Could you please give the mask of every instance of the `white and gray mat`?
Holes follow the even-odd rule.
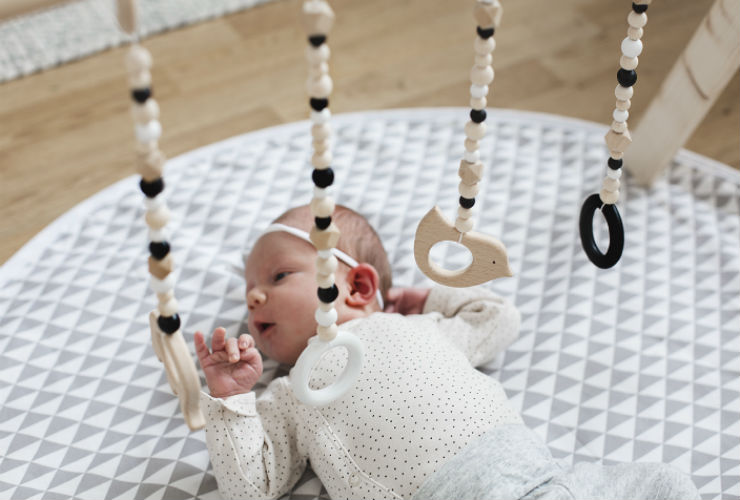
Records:
[[[705,499],[738,499],[740,492],[740,174],[705,158],[682,150],[664,177],[649,191],[625,179],[620,206],[626,229],[626,247],[621,262],[611,270],[598,270],[584,257],[576,229],[581,202],[600,186],[607,156],[603,126],[548,115],[490,110],[488,135],[481,143],[486,172],[477,202],[477,229],[499,236],[507,245],[515,276],[485,285],[515,300],[523,315],[521,336],[497,363],[483,371],[499,379],[528,424],[547,442],[556,456],[570,460],[663,461],[691,474]],[[147,284],[147,235],[137,177],[131,177],[101,192],[56,221],[0,269],[0,498],[218,498],[202,431],[189,433],[150,344],[147,314],[157,301]],[[245,330],[244,283],[237,270],[241,252],[271,219],[288,207],[310,200],[309,125],[303,122],[246,134],[176,158],[167,165],[165,192],[174,215],[171,241],[178,267],[176,293],[183,311],[185,336],[192,350],[192,332],[224,325],[231,335]],[[458,164],[462,155],[467,109],[400,110],[336,116],[336,199],[365,214],[378,229],[389,253],[398,285],[429,284],[416,268],[411,251],[416,222],[437,202],[449,218],[457,205]],[[290,498],[328,498],[319,481],[308,471]],[[447,255],[448,264],[459,263],[456,256]],[[274,364],[264,378],[276,375]]]
[[[8,20],[0,24],[0,83],[79,59],[116,46],[128,41],[128,37],[119,29],[115,13],[115,0],[78,0]],[[273,0],[139,0],[139,35],[143,38],[162,32],[249,8]]]

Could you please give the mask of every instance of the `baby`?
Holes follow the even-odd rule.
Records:
[[[332,218],[342,232],[337,248],[348,255],[336,270],[338,326],[360,338],[365,348],[364,364],[355,386],[339,400],[320,408],[303,405],[293,395],[288,377],[276,377],[258,399],[251,391],[263,371],[261,353],[283,364],[293,365],[317,329],[314,314],[319,302],[316,291],[316,249],[294,228],[308,232],[313,222],[308,206],[287,211],[274,222],[282,224],[259,238],[246,261],[248,320],[249,335],[226,339],[224,329],[215,329],[209,349],[201,332],[195,334],[195,347],[211,394],[200,397],[206,417],[206,440],[221,495],[225,498],[277,498],[289,491],[302,475],[308,461],[333,499],[546,499],[645,498],[686,500],[700,498],[693,484],[682,474],[662,464],[634,464],[610,467],[582,463],[569,470],[553,459],[545,445],[524,426],[498,381],[473,368],[491,360],[517,337],[520,314],[510,302],[480,288],[460,289],[437,287],[428,290],[391,288],[391,268],[378,236],[362,216],[339,205]],[[316,390],[332,383],[346,364],[346,351],[334,348],[313,369],[310,386]]]

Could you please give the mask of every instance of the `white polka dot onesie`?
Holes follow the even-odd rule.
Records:
[[[319,409],[302,404],[293,397],[287,376],[274,379],[258,399],[253,392],[221,399],[201,394],[207,421],[206,430],[207,445],[221,495],[225,498],[259,499],[281,497],[300,479],[308,460],[332,499],[410,499],[425,479],[470,442],[495,426],[522,423],[521,417],[512,409],[499,382],[473,368],[491,360],[514,340],[519,330],[519,313],[511,303],[483,289],[456,289],[437,287],[431,290],[422,315],[375,314],[341,324],[340,328],[356,335],[365,345],[365,361],[357,383],[344,397]],[[313,389],[324,387],[334,380],[346,363],[346,351],[334,349],[314,369],[310,385]]]

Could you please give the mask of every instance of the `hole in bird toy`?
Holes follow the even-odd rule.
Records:
[[[473,257],[469,249],[465,246],[459,243],[452,241],[446,240],[436,243],[431,249],[429,255],[432,261],[438,263],[446,269],[452,271],[457,271],[465,269],[472,263]]]

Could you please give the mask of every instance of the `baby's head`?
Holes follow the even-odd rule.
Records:
[[[317,252],[311,243],[285,231],[267,232],[257,240],[246,261],[247,301],[249,312],[248,328],[261,352],[281,363],[293,365],[311,337],[315,335],[317,325],[314,315],[319,303],[317,294],[316,271]],[[334,304],[338,314],[337,325],[382,310],[377,298],[378,290],[384,301],[391,284],[390,264],[380,239],[364,217],[341,205],[337,205],[332,220],[342,232],[336,247],[360,263],[352,268],[340,259],[334,275],[339,294]],[[309,232],[314,223],[310,208],[305,205],[288,210],[273,222]]]

